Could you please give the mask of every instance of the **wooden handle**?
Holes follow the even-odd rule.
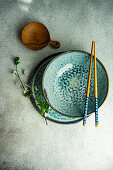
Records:
[[[94,42],[94,73],[95,87],[95,119],[96,127],[98,127],[98,98],[97,85],[97,75],[96,62],[96,42]]]
[[[97,87],[97,76],[96,63],[96,42],[94,42],[94,74],[95,88],[95,98],[98,98]]]
[[[90,64],[89,71],[88,81],[87,88],[87,92],[86,96],[89,97],[90,86],[91,74],[92,64],[93,54],[93,50],[94,46],[93,48],[94,44],[94,41],[92,41],[92,45],[91,54]]]
[[[55,48],[59,48],[60,46],[60,42],[58,41],[54,41],[50,40],[50,43],[48,44],[50,44]]]

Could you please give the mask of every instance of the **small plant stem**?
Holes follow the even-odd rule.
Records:
[[[44,112],[44,116],[45,120],[47,126],[48,125],[47,118],[46,120],[45,114]]]
[[[25,86],[20,77],[17,66],[20,62],[19,61],[19,57],[16,57],[14,62],[16,66],[16,73],[14,72],[15,73],[14,76],[15,74],[18,78],[20,82],[23,89],[24,91],[25,89],[25,93],[24,96],[26,97],[30,97],[28,98],[33,97],[31,95],[32,93],[30,91],[30,86],[28,90],[28,87]],[[49,107],[47,104],[47,103],[40,101],[42,100],[37,100],[38,104],[36,105],[39,105],[41,108],[41,114],[44,116],[45,120],[47,126],[48,124],[48,123],[47,119],[45,115],[45,112],[43,111],[47,110],[48,113]],[[34,98],[33,96],[34,100],[36,100],[35,96]]]
[[[24,90],[25,90],[25,86],[24,86],[20,77],[17,69],[17,65],[16,64],[16,69],[17,75],[19,79]]]

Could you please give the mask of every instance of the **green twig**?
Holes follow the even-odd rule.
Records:
[[[26,90],[26,85],[24,85],[21,79],[18,71],[17,66],[20,62],[20,58],[18,57],[17,56],[14,60],[14,62],[16,66],[16,74],[13,75],[16,75],[18,77],[22,86],[23,90],[25,90],[25,92],[24,96],[30,98],[32,93],[30,91],[30,86],[28,90],[28,87]],[[43,102],[39,99],[35,99],[34,97],[35,102],[36,100],[36,105],[39,106],[40,106],[41,110],[40,114],[44,116],[46,124],[47,126],[48,124],[47,120],[45,114],[45,113],[49,113],[47,112],[51,109],[49,109],[49,104],[48,106],[47,102]]]
[[[20,77],[17,69],[17,65],[16,64],[16,69],[17,75],[19,79],[24,90],[25,90],[25,87]]]

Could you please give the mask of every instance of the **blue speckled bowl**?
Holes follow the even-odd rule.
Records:
[[[49,105],[57,112],[66,116],[75,117],[83,117],[84,113],[85,102],[87,86],[88,75],[90,62],[90,54],[80,51],[74,51],[72,52],[68,52],[60,55],[53,59],[47,66],[44,72],[42,81],[42,85],[44,96]],[[97,74],[98,92],[99,108],[107,96],[108,88],[108,77],[105,69],[101,62],[97,59]],[[88,114],[94,112],[95,108],[94,86],[94,62],[93,60],[92,66],[91,83],[90,90],[89,103],[88,110]]]
[[[35,103],[36,108],[39,112],[41,111],[39,106],[36,104],[36,100],[33,99],[39,99],[43,102],[45,102],[45,100],[42,89],[42,79],[44,71],[48,63],[57,55],[59,54],[55,54],[53,55],[52,55],[48,57],[42,62],[40,63],[34,73],[30,84],[31,84],[31,89],[33,100],[34,105]],[[78,122],[82,120],[82,118],[75,118],[64,116],[58,113],[52,109],[47,113],[46,112],[46,117],[47,119],[52,121],[56,123],[67,124],[77,123]]]

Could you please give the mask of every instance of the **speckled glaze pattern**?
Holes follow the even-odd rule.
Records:
[[[67,116],[80,117],[84,115],[85,103],[88,76],[90,61],[90,55],[83,52],[76,51],[74,52],[70,52],[63,54],[57,57],[49,63],[44,73],[43,80],[43,91],[47,93],[46,94],[45,97],[47,101],[52,107],[54,109],[62,114]],[[108,88],[108,78],[105,70],[101,63],[97,60],[97,71],[98,91],[98,97],[99,95],[98,105],[100,106],[103,102],[107,94]],[[95,111],[95,107],[94,86],[94,62],[93,60],[92,66],[91,83],[90,90],[89,103],[88,110],[88,114]]]
[[[31,89],[33,97],[34,98],[42,100],[44,103],[45,101],[45,100],[42,90],[42,79],[43,73],[47,65],[54,57],[49,57],[51,58],[47,59],[41,64],[40,65],[36,70],[33,76],[31,83]],[[62,115],[58,113],[52,109],[47,113],[46,114],[46,118],[54,122],[59,123],[65,124],[76,123],[80,121],[81,120],[83,119],[81,118],[73,118],[65,116]],[[40,107],[36,105],[36,109],[40,112]],[[34,99],[35,105],[36,103]]]
[[[95,121],[96,125],[98,125],[99,121],[98,120],[98,98],[95,98],[95,115],[96,123]]]
[[[86,124],[87,118],[88,105],[89,97],[86,97],[85,109],[84,113],[84,117],[83,124]]]

